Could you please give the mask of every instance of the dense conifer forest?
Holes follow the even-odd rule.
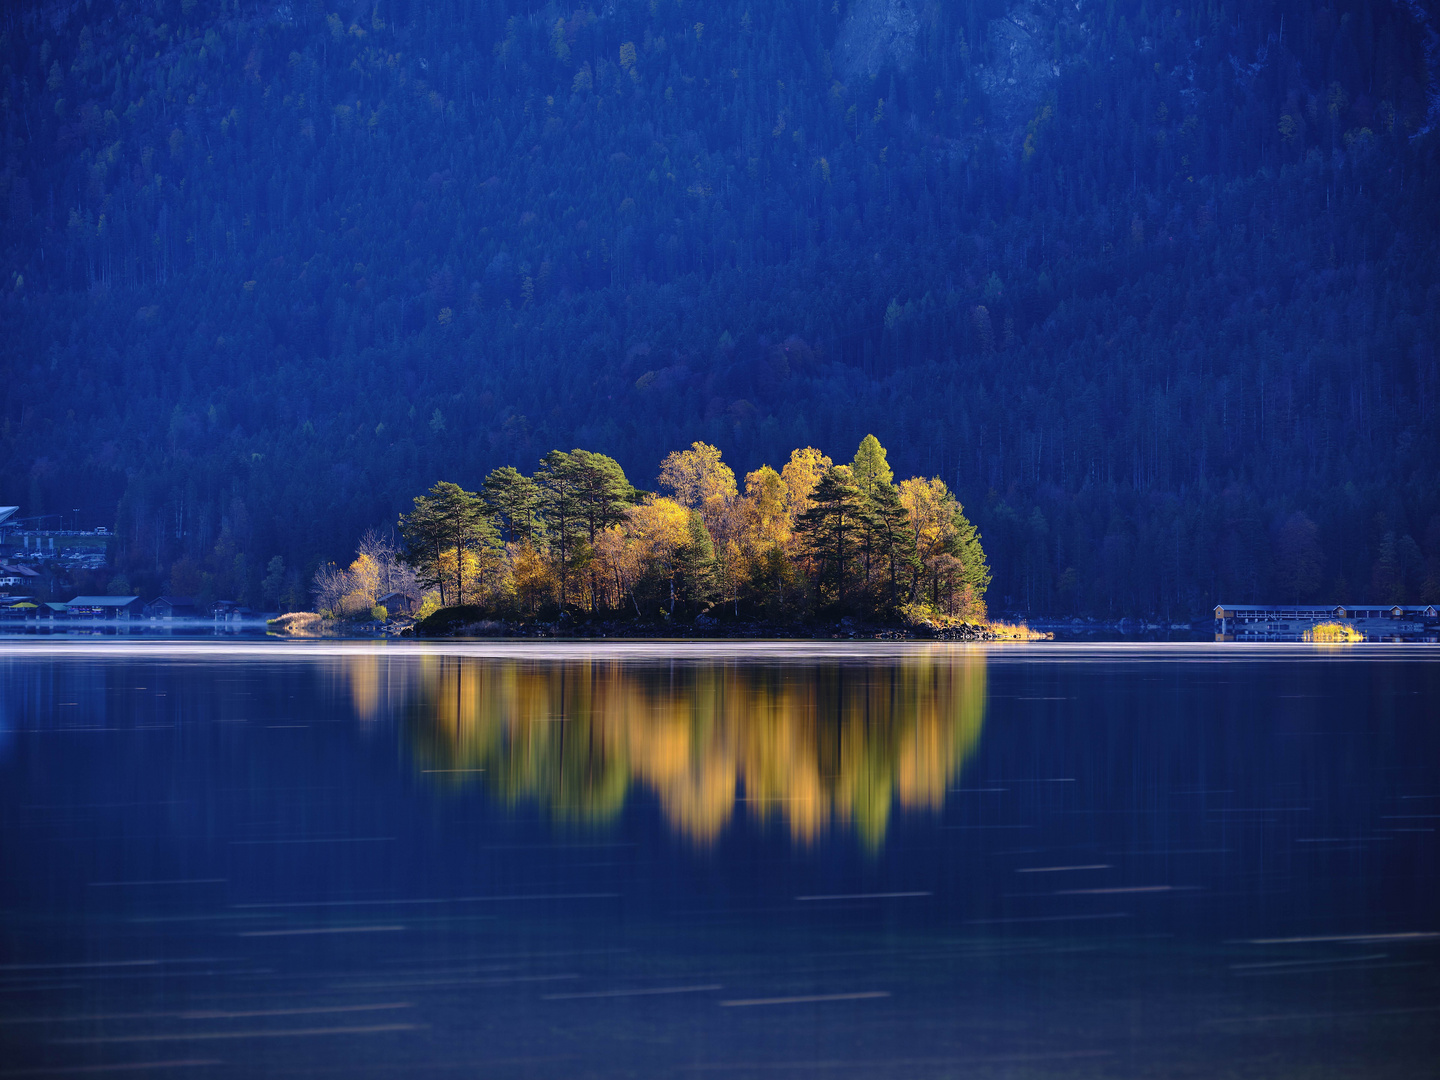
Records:
[[[1217,600],[1440,600],[1440,174],[1440,14],[1422,0],[1093,0],[598,0],[560,5],[532,0],[52,0],[5,5],[0,25],[0,502],[116,527],[112,568],[139,592],[197,591],[259,603],[303,594],[317,566],[346,556],[366,526],[391,526],[438,477],[472,491],[502,465],[533,474],[551,448],[581,446],[613,458],[641,488],[652,488],[666,452],[699,441],[718,447],[741,476],[810,445],[843,461],[867,432],[879,437],[897,474],[942,478],[984,536],[992,612],[1195,615]]]

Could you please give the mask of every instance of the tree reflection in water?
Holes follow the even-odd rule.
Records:
[[[714,840],[743,807],[755,821],[783,820],[795,841],[810,842],[830,828],[853,828],[868,849],[882,845],[892,809],[936,810],[980,737],[986,702],[985,657],[941,647],[881,663],[761,664],[735,661],[657,666],[602,659],[541,662],[430,656],[400,666],[363,656],[343,664],[357,711],[364,719],[400,705],[416,769],[438,785],[481,785],[508,803],[534,802],[559,819],[598,824],[617,818],[634,783],[654,793],[673,829],[699,845]]]

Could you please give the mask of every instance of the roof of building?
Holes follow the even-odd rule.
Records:
[[[197,601],[192,597],[163,595],[151,601],[151,605],[163,604],[173,607],[194,607]]]
[[[1216,612],[1235,614],[1273,613],[1278,614],[1335,614],[1343,611],[1348,613],[1360,610],[1397,611],[1407,614],[1420,614],[1435,611],[1435,605],[1416,604],[1362,603],[1336,604],[1237,604],[1221,603],[1216,606]]]
[[[110,607],[120,607],[127,606],[139,600],[139,596],[76,596],[67,602],[67,606]]]
[[[19,506],[4,506],[0,508],[0,523],[3,523],[12,517],[18,510]]]
[[[0,574],[15,574],[24,577],[37,577],[41,576],[39,572],[27,566],[0,562]]]

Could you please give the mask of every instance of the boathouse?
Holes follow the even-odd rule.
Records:
[[[1214,610],[1216,641],[1301,641],[1306,633],[1321,623],[1338,623],[1351,627],[1368,641],[1434,640],[1440,632],[1440,621],[1436,605],[1359,604],[1307,605],[1249,605],[1221,603]]]
[[[139,596],[110,596],[76,596],[65,604],[65,613],[72,617],[85,618],[127,619],[141,614],[143,607]]]

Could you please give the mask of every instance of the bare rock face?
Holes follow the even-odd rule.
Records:
[[[855,0],[838,33],[835,51],[837,67],[844,78],[875,77],[889,62],[901,71],[907,70],[917,56],[916,39],[920,26],[920,20],[910,0]]]
[[[1029,125],[1047,100],[1060,73],[1054,48],[1057,35],[1071,41],[1089,36],[1078,0],[1012,0],[1003,16],[989,21],[986,30],[985,62],[974,70],[988,101],[993,143],[1006,158],[1017,159]],[[918,38],[923,25],[937,17],[935,7],[924,0],[854,0],[837,35],[833,57],[839,77],[852,82],[876,76],[889,65],[903,73],[919,60]]]
[[[1047,3],[1042,0],[1020,0],[1001,18],[991,20],[988,27],[990,61],[979,70],[980,82],[989,100],[1001,145],[1017,142],[1059,73],[1050,55],[1049,45],[1056,23],[1074,14],[1064,3]]]

